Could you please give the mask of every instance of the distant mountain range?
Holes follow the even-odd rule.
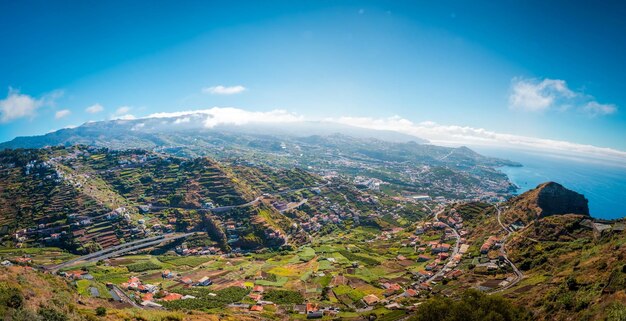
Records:
[[[329,144],[339,148],[343,144],[359,146],[362,151],[366,149],[387,150],[396,148],[408,158],[415,156],[423,161],[438,163],[453,163],[466,160],[497,166],[501,165],[516,166],[520,164],[498,159],[485,157],[465,147],[453,148],[430,145],[427,140],[393,131],[368,129],[323,121],[305,121],[290,123],[255,123],[239,125],[219,125],[211,127],[206,127],[207,115],[201,114],[189,114],[172,117],[158,117],[129,120],[116,120],[89,122],[74,128],[66,128],[42,135],[18,137],[10,141],[0,143],[0,150],[22,148],[40,148],[48,146],[60,146],[85,145],[115,149],[159,149],[183,156],[218,156],[215,150],[225,148],[240,148],[262,150],[280,150],[280,144],[292,142],[296,144]],[[368,152],[368,156],[376,158],[375,153]]]
[[[357,138],[374,138],[387,141],[400,143],[413,142],[425,145],[428,141],[420,138],[392,131],[374,130],[328,122],[305,121],[294,123],[259,123],[239,125],[219,125],[211,127],[206,126],[207,115],[196,114],[162,118],[145,118],[133,120],[117,120],[89,122],[77,127],[61,129],[44,135],[19,137],[7,142],[0,143],[0,149],[15,148],[39,148],[47,146],[84,144],[85,145],[103,146],[117,149],[154,147],[169,145],[189,145],[194,143],[184,138],[199,139],[222,135],[243,134],[261,136],[289,137],[324,136],[332,134],[341,134]]]
[[[387,191],[393,194],[405,194],[416,193],[464,199],[506,197],[514,188],[505,175],[496,169],[501,166],[521,166],[508,160],[483,156],[466,147],[455,148],[432,145],[423,139],[391,131],[367,129],[322,121],[303,121],[280,123],[256,123],[207,126],[211,116],[196,113],[169,117],[157,117],[129,120],[115,120],[87,123],[75,128],[63,129],[40,136],[22,137],[0,144],[0,150],[7,149],[83,145],[119,150],[140,149],[186,158],[202,157],[206,156],[220,160],[237,160],[253,166],[258,165],[287,168],[299,167],[320,174],[344,174],[354,177],[358,176],[382,180],[388,186]]]

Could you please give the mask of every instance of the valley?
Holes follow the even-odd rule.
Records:
[[[109,311],[109,315],[120,317],[128,309],[137,309],[145,315],[182,312],[226,318],[257,317],[272,319],[320,318],[402,320],[419,315],[423,304],[445,297],[457,297],[475,289],[489,296],[504,296],[529,309],[528,314],[540,319],[542,309],[570,311],[568,307],[540,304],[529,296],[547,286],[546,254],[528,252],[528,247],[551,242],[529,234],[540,224],[570,217],[558,214],[579,213],[582,220],[576,234],[593,235],[587,246],[619,238],[622,222],[602,222],[588,218],[582,196],[553,183],[540,185],[537,189],[502,202],[490,203],[478,198],[472,200],[423,197],[381,190],[372,184],[355,183],[354,177],[331,172],[321,175],[313,171],[232,160],[217,161],[206,157],[188,158],[136,149],[115,151],[99,147],[76,146],[26,150],[6,150],[0,154],[4,205],[1,255],[4,269],[30,268],[33,273],[54,273],[82,296]],[[584,245],[575,237],[560,241]],[[593,302],[587,301],[587,308],[598,306]],[[537,271],[537,263],[545,268]]]

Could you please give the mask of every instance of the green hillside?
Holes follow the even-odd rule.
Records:
[[[245,204],[264,194],[320,185],[321,179],[298,169],[273,170],[267,167],[256,167],[218,162],[208,158],[185,159],[138,150],[112,151],[107,148],[79,147],[58,147],[35,150],[8,150],[0,152],[0,222],[4,245],[23,247],[46,245],[59,246],[79,253],[93,251],[157,233],[170,232],[206,231],[212,228],[211,221],[225,224],[230,221],[240,223],[240,234],[248,235],[248,241],[239,243],[254,247],[271,244],[281,245],[264,237],[264,228],[273,228],[282,233],[281,228],[289,228],[290,220],[278,213],[267,215],[276,211],[273,207],[241,209],[212,213],[211,208]]]

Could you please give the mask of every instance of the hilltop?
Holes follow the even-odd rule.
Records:
[[[615,320],[626,311],[623,301],[626,296],[624,289],[626,282],[626,240],[623,220],[613,221],[600,221],[589,216],[586,197],[553,182],[547,182],[502,204],[498,210],[493,206],[471,207],[465,203],[456,208],[463,213],[475,213],[470,216],[465,215],[468,224],[475,224],[469,238],[481,240],[490,235],[506,240],[502,246],[511,262],[516,265],[524,277],[514,286],[501,292],[504,296],[534,312],[536,320]],[[478,212],[469,210],[478,207]]]
[[[503,215],[503,219],[508,223],[518,222],[522,224],[527,224],[539,218],[560,214],[577,214],[589,216],[588,200],[582,195],[574,191],[572,191],[557,183],[553,182],[547,182],[539,185],[535,188],[509,200],[504,206],[506,209]]]

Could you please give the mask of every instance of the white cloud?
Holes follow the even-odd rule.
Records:
[[[243,86],[239,85],[235,86],[227,86],[217,85],[219,86],[207,87],[202,89],[202,92],[205,93],[220,95],[229,95],[238,94],[243,92],[247,89]]]
[[[128,106],[121,106],[116,110],[115,115],[120,115],[127,114],[132,108]]]
[[[128,113],[133,109],[133,108],[129,106],[122,106],[118,108],[117,108],[113,115],[111,115],[111,119],[114,120],[133,120],[137,118],[133,115]]]
[[[113,120],[134,120],[138,118],[131,114],[123,114],[125,115],[115,116],[114,116]]]
[[[141,129],[145,127],[145,123],[139,123],[135,125],[130,129],[133,131],[135,131]]]
[[[55,119],[60,119],[67,116],[71,114],[71,111],[67,109],[62,109],[64,110],[60,110],[55,113]]]
[[[601,104],[595,101],[594,97],[583,93],[574,91],[568,88],[567,83],[563,80],[546,78],[541,81],[537,79],[514,78],[512,81],[511,92],[509,98],[509,109],[533,112],[540,112],[552,109],[557,109],[563,111],[573,108],[592,116],[604,115],[608,115],[617,111],[617,106],[609,104]]]
[[[174,124],[179,124],[188,123],[192,120],[191,119],[190,117],[184,117],[182,118],[177,118],[174,122]]]
[[[583,110],[585,112],[590,115],[595,117],[596,116],[609,115],[614,113],[617,112],[617,108],[615,105],[611,104],[601,104],[594,101],[591,101],[584,105]]]
[[[493,146],[531,150],[540,150],[580,157],[588,157],[622,162],[626,161],[626,152],[613,149],[569,142],[493,132],[482,128],[475,128],[466,126],[442,125],[432,122],[414,123],[400,117],[396,116],[390,118],[380,119],[364,117],[343,117],[326,120],[358,127],[381,130],[391,130],[426,139],[436,144],[459,146],[459,145],[482,146]]]
[[[204,125],[209,128],[221,125],[242,125],[252,123],[282,123],[303,121],[304,117],[282,110],[274,110],[266,112],[259,112],[247,111],[242,109],[227,107],[214,107],[210,109],[164,113],[158,113],[150,115],[146,118],[170,118],[175,117],[179,118],[175,122],[177,124],[190,121],[188,116],[199,115],[206,117],[204,120]]]
[[[1,122],[5,122],[24,117],[35,117],[36,111],[39,107],[43,106],[45,102],[44,99],[36,99],[26,94],[22,94],[17,90],[10,88],[6,98],[0,101]]]
[[[104,108],[102,105],[98,104],[93,104],[95,105],[90,106],[85,109],[86,112],[89,113],[93,114],[101,112],[105,109]]]
[[[626,161],[626,152],[613,149],[569,142],[494,132],[481,128],[476,128],[467,126],[443,125],[430,121],[416,123],[397,116],[387,118],[353,117],[328,118],[323,121],[338,123],[363,128],[394,131],[426,139],[436,144],[454,146],[466,145],[471,146],[495,146],[515,149],[538,150],[561,154],[600,159],[604,159],[622,162]],[[243,125],[251,123],[295,123],[313,119],[306,119],[302,116],[282,110],[274,110],[266,112],[256,112],[233,108],[214,107],[210,109],[185,111],[166,113],[158,113],[147,116],[146,118],[175,118],[174,123],[178,124],[188,122],[197,117],[209,128],[224,124],[229,125]]]
[[[509,98],[509,108],[530,111],[542,111],[551,107],[559,100],[565,98],[572,98],[577,95],[568,88],[566,82],[562,80],[549,79],[545,79],[539,82],[534,79],[527,79],[515,78],[512,83],[511,94]]]
[[[36,117],[36,112],[40,107],[47,106],[55,106],[55,101],[63,95],[63,90],[56,90],[44,95],[39,98],[35,98],[29,95],[20,93],[20,91],[9,87],[8,96],[4,99],[0,100],[0,122],[8,122],[19,118],[28,117]]]

